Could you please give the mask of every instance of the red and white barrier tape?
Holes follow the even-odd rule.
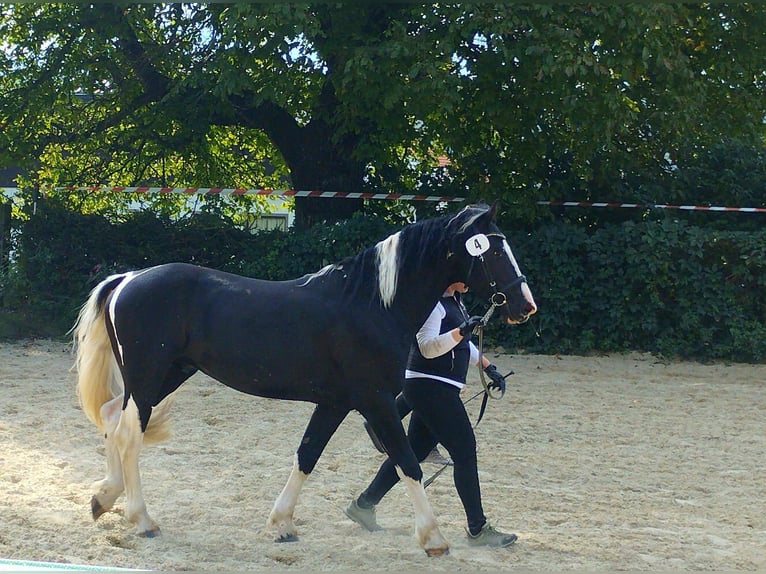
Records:
[[[538,201],[536,205],[542,205],[572,207],[597,207],[620,208],[668,209],[673,209],[691,211],[739,212],[754,213],[766,213],[766,207],[743,207],[721,206],[689,205],[657,204],[648,204],[608,202],[570,201]]]
[[[412,201],[465,202],[465,197],[397,193],[345,192],[312,191],[239,188],[197,187],[100,186],[56,187],[55,190],[96,192],[97,191],[135,193],[151,194],[220,195],[247,195],[333,198],[399,200]],[[696,211],[766,213],[766,207],[745,207],[723,206],[655,204],[628,203],[620,202],[568,201],[549,200],[536,202],[537,205],[572,207],[661,209]],[[0,192],[10,196],[18,192],[20,188],[8,187],[0,187]]]
[[[154,187],[140,186],[134,187],[114,186],[110,187],[102,186],[87,186],[85,187],[75,187],[55,188],[71,191],[102,191],[111,192],[173,194],[200,195],[250,195],[273,196],[365,199],[373,199],[446,202],[463,202],[466,198],[449,196],[437,196],[417,194],[357,192],[342,192],[287,190],[237,188],[171,187]]]

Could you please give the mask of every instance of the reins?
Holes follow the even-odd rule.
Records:
[[[521,283],[526,282],[526,277],[522,274],[501,289],[497,289],[497,284],[488,269],[483,254],[480,254],[474,258],[479,260],[488,282],[493,292],[490,298],[490,307],[482,318],[481,323],[475,327],[474,332],[478,338],[477,346],[479,351],[479,372],[483,390],[464,402],[465,404],[483,392],[484,395],[478,418],[474,426],[475,429],[483,417],[487,405],[488,399],[499,399],[503,397],[505,390],[501,388],[499,395],[494,395],[488,385],[483,368],[481,367],[483,356],[483,334],[484,328],[488,323],[497,308],[507,303],[507,297],[504,292]],[[489,234],[499,236],[505,238],[502,234]]]

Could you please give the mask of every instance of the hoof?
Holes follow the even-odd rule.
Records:
[[[154,528],[156,529],[149,530],[139,533],[139,536],[145,538],[155,538],[160,536],[161,532],[159,528]]]
[[[437,548],[425,549],[426,554],[430,557],[445,556],[449,554],[449,547],[442,548]]]
[[[274,542],[275,541],[277,543],[281,543],[296,542],[299,540],[297,535],[293,534],[286,534],[275,538]]]
[[[91,507],[93,520],[95,521],[107,511],[100,503],[95,495],[91,498]]]

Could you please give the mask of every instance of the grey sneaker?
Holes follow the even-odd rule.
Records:
[[[517,535],[505,533],[498,531],[487,522],[486,522],[479,533],[474,536],[466,529],[469,546],[506,547],[512,545],[517,539]]]
[[[359,507],[355,498],[346,508],[344,511],[349,518],[369,531],[377,531],[383,529],[376,523],[376,514],[374,508],[366,509]]]
[[[452,460],[446,457],[439,451],[437,447],[434,447],[422,462],[426,463],[430,463],[440,465],[446,465],[451,466],[454,464]]]

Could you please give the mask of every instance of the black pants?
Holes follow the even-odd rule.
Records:
[[[463,505],[469,529],[473,533],[477,533],[486,521],[483,511],[478,477],[475,436],[458,388],[452,385],[429,379],[406,379],[402,393],[412,410],[408,431],[408,439],[418,460],[422,461],[437,444],[441,443],[447,450],[454,464],[453,469],[454,484]],[[375,506],[399,480],[393,464],[389,457],[381,466],[377,474],[368,487],[359,497],[358,503],[363,507]]]

